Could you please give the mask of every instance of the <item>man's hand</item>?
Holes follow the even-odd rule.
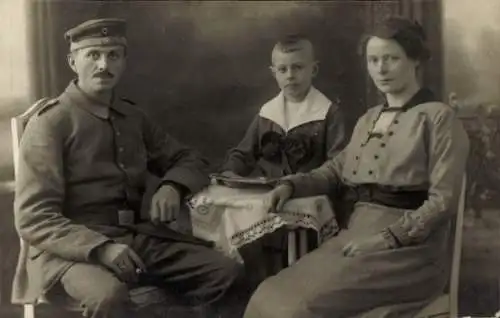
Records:
[[[285,204],[291,197],[293,192],[293,187],[289,184],[285,183],[278,186],[270,192],[266,196],[265,203],[269,210],[267,211],[270,213],[276,213],[282,210]]]
[[[132,283],[137,282],[139,272],[146,272],[146,267],[141,259],[128,245],[115,243],[107,243],[97,248],[96,255],[99,262],[117,275],[122,281]]]
[[[160,187],[157,191],[152,198],[151,206],[150,211],[150,218],[153,223],[157,224],[161,222],[166,222],[168,223],[176,220],[179,214],[181,201],[181,196],[178,190],[174,186],[166,184]]]
[[[391,248],[389,243],[382,234],[377,234],[370,237],[361,240],[357,240],[351,241],[344,246],[342,251],[343,251],[344,256],[351,257],[365,254],[378,251],[387,250]]]

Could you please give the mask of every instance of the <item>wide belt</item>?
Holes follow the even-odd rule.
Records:
[[[417,210],[428,198],[428,190],[410,190],[402,188],[390,188],[377,184],[361,184],[353,186],[345,185],[341,191],[342,199],[353,202],[364,202],[373,203],[395,208]]]

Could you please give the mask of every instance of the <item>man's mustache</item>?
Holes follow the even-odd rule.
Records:
[[[113,74],[107,71],[102,71],[104,72],[95,73],[93,77],[104,78],[113,78],[114,76]]]

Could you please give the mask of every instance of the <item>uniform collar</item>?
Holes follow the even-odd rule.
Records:
[[[93,98],[84,92],[78,86],[76,80],[72,80],[66,89],[64,95],[66,95],[71,101],[73,103],[89,112],[95,116],[102,119],[107,119],[110,117],[110,113],[116,113],[125,116],[128,114],[128,109],[120,99],[116,98],[115,94],[113,93],[111,104],[106,104],[99,101]]]
[[[388,105],[387,101],[383,104],[383,108],[382,111],[390,112],[393,111],[406,111],[418,105],[434,101],[436,101],[436,98],[433,92],[429,89],[425,88],[421,88],[418,92],[413,95],[403,106],[399,107],[388,107]]]

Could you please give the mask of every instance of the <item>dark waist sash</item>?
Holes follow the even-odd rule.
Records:
[[[196,237],[192,235],[179,232],[172,229],[165,223],[158,224],[154,224],[147,220],[141,220],[139,211],[127,210],[121,210],[111,207],[104,207],[96,211],[89,210],[74,214],[68,217],[77,223],[84,225],[93,230],[108,236],[120,236],[127,232],[132,232],[136,234],[142,234],[164,240],[176,242],[184,242],[212,247],[214,243]],[[181,213],[189,213],[186,206],[182,204]]]
[[[394,188],[390,188],[377,184],[360,184],[362,185],[350,186],[345,185],[341,191],[342,199],[353,203],[358,202],[364,202],[373,203],[396,208],[417,210],[428,198],[428,190],[411,190]]]

